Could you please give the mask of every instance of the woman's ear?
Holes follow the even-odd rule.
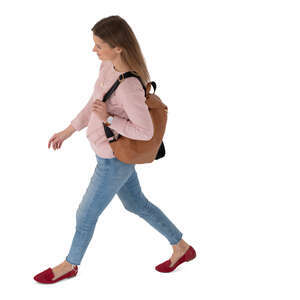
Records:
[[[115,53],[121,54],[122,50],[122,48],[117,46],[116,46],[114,50],[117,52]]]

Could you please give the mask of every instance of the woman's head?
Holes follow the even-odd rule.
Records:
[[[114,60],[119,55],[122,62],[128,66],[132,70],[138,73],[145,86],[150,81],[150,77],[147,69],[146,64],[137,40],[132,30],[125,20],[118,16],[110,16],[100,20],[92,27],[93,37],[95,44],[93,51],[96,52],[100,59],[107,60]]]

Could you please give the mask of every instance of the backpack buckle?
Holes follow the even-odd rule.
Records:
[[[120,81],[120,78],[118,78],[118,81],[121,82],[125,79],[123,72],[120,76],[122,77]]]

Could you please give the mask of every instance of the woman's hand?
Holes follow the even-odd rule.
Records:
[[[92,105],[92,111],[95,112],[100,121],[104,122],[107,118],[109,115],[106,108],[106,103],[97,99],[96,99]]]
[[[63,130],[63,131],[56,133],[51,137],[48,143],[48,148],[50,149],[52,142],[52,146],[54,150],[59,149],[60,149],[61,146],[64,140],[71,136],[71,133],[67,130]]]

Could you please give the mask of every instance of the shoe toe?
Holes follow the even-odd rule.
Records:
[[[156,266],[155,269],[160,272],[168,272],[170,263],[170,260],[167,260],[162,263]]]
[[[41,272],[34,276],[34,280],[35,280],[41,283],[45,283],[51,280],[52,277],[53,279],[53,275],[54,276],[51,268],[49,266],[49,268]]]

